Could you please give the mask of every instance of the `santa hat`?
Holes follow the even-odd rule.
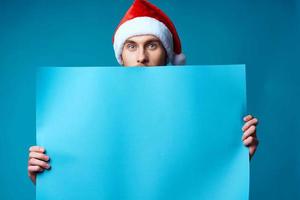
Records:
[[[168,62],[170,62],[174,65],[185,65],[185,56],[182,52],[180,39],[174,25],[168,16],[162,11],[154,5],[145,0],[135,0],[121,21],[116,30],[113,37],[113,45],[117,61],[122,64],[121,56],[124,44],[127,39],[133,36],[150,34],[155,36],[160,39],[167,53],[168,57]]]

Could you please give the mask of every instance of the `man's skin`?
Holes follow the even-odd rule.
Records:
[[[131,66],[144,66],[148,67],[153,66],[163,66],[167,64],[167,54],[163,46],[158,38],[152,35],[141,35],[128,38],[124,45],[122,53],[122,65],[126,67]],[[29,150],[28,170],[28,174],[30,178],[35,185],[36,179],[37,174],[50,169],[49,159],[50,159],[46,152],[45,148],[38,146],[31,146]],[[249,148],[249,155],[251,159],[255,152],[258,145],[258,140],[256,136],[256,126],[258,123],[258,119],[253,117],[252,115],[248,115],[243,118],[244,124],[242,128],[243,134],[241,139],[244,145]]]

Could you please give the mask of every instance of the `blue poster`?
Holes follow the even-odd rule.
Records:
[[[37,70],[36,103],[36,124],[37,144],[44,147],[51,159],[50,163],[52,168],[38,176],[36,192],[37,200],[99,199],[106,200],[247,200],[249,195],[249,163],[248,150],[241,141],[243,118],[246,113],[246,86],[244,65],[222,65],[218,66],[175,66],[153,67],[42,67]]]

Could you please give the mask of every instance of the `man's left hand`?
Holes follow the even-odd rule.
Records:
[[[256,150],[259,143],[259,142],[256,135],[256,127],[258,123],[258,119],[253,117],[252,115],[248,115],[243,118],[243,119],[245,123],[242,128],[243,134],[242,138],[243,144],[249,148],[249,153],[250,159],[252,158]]]

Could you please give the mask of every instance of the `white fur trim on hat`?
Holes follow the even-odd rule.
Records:
[[[175,54],[174,58],[173,56],[172,64],[175,65],[185,65],[186,61],[186,58],[184,54],[182,53],[178,54]]]
[[[168,57],[168,63],[170,60],[173,64],[173,58],[174,54],[173,49],[173,38],[171,33],[167,27],[163,23],[159,21],[154,18],[148,17],[137,17],[123,23],[117,30],[114,36],[114,43],[113,45],[115,53],[115,56],[119,64],[122,64],[122,61],[121,56],[125,41],[129,38],[134,36],[150,34],[155,36],[159,38],[163,45],[167,53]]]

